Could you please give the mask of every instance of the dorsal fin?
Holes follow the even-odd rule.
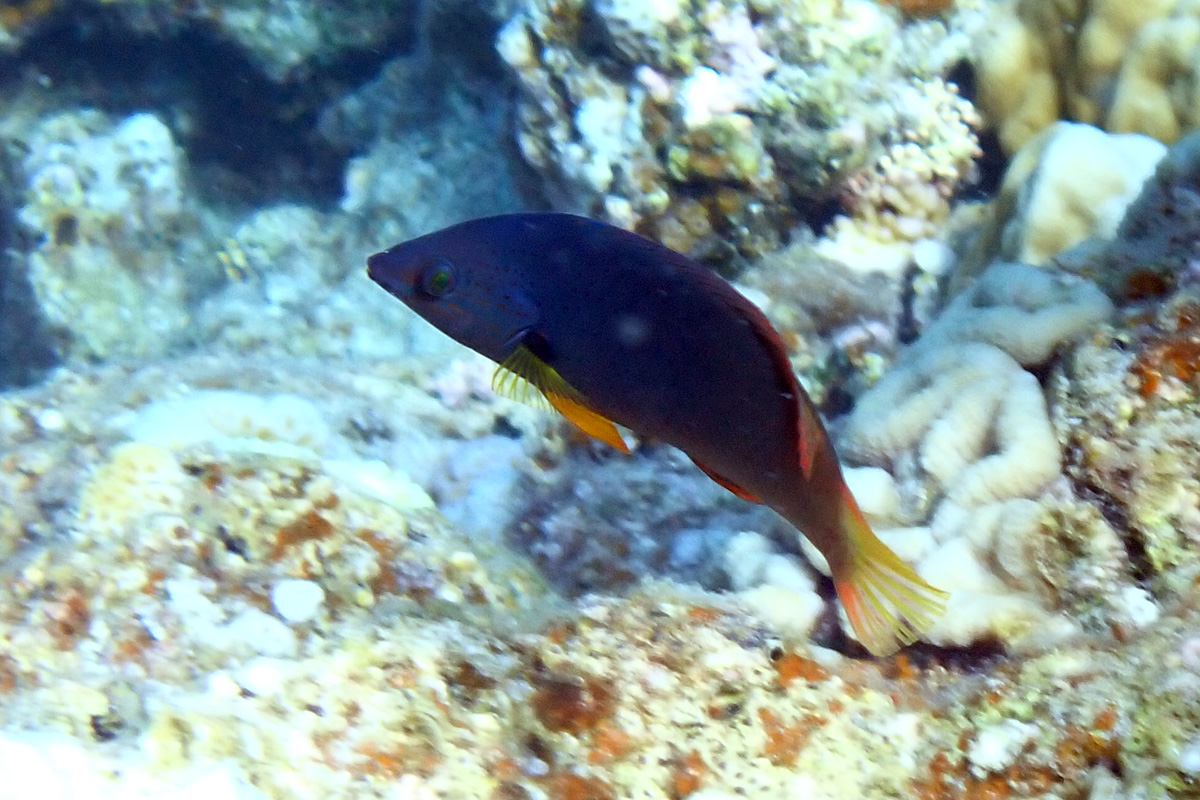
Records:
[[[605,442],[627,455],[631,451],[614,423],[588,407],[587,400],[552,367],[539,357],[526,344],[518,344],[510,356],[499,365],[493,377],[492,388],[499,394],[523,401],[536,400],[541,397],[586,434]]]

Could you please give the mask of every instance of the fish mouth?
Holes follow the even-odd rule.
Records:
[[[369,278],[382,288],[399,299],[406,300],[410,293],[408,283],[403,269],[398,268],[392,256],[391,251],[384,251],[367,256],[367,273]]]
[[[385,251],[369,255],[366,262],[368,275],[370,279],[378,283],[382,283],[382,273],[384,266]]]

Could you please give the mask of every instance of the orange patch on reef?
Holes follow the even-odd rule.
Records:
[[[694,606],[688,609],[688,618],[690,622],[700,624],[711,624],[720,618],[724,614],[720,610],[705,606]]]
[[[1149,270],[1139,270],[1130,274],[1126,279],[1124,289],[1126,299],[1134,301],[1165,296],[1172,288],[1171,283],[1165,275]]]
[[[86,598],[78,589],[72,588],[67,591],[61,600],[46,603],[45,610],[48,620],[48,629],[60,650],[70,650],[78,639],[87,633],[91,620],[91,611]]]
[[[1067,727],[1062,738],[1054,747],[1052,756],[1048,761],[1044,755],[1024,754],[1004,772],[977,777],[971,773],[962,754],[969,745],[971,735],[967,730],[963,732],[953,752],[958,760],[953,760],[949,752],[939,752],[931,759],[926,777],[912,782],[912,794],[920,800],[999,800],[1003,798],[1041,796],[1053,791],[1062,796],[1085,795],[1090,776],[1097,765],[1113,766],[1119,764],[1122,743],[1114,731],[1120,719],[1119,713],[1114,707],[1107,707],[1096,715],[1089,726],[1072,725]]]
[[[879,0],[885,4],[895,7],[907,16],[916,17],[930,17],[953,10],[955,4],[954,0]]]
[[[786,687],[797,678],[813,683],[826,680],[829,676],[829,672],[817,662],[794,653],[787,653],[773,662],[777,675],[777,682],[780,687]]]
[[[827,720],[815,715],[807,715],[802,724],[792,725],[785,724],[769,709],[759,709],[758,715],[767,737],[764,754],[771,763],[777,766],[787,766],[795,763],[802,748],[807,744],[812,728],[824,724]]]
[[[292,522],[280,528],[276,534],[274,546],[270,555],[271,560],[279,560],[290,547],[306,542],[327,538],[334,532],[334,526],[324,517],[314,509],[310,509]]]
[[[368,583],[371,591],[377,595],[382,594],[396,594],[399,589],[399,584],[396,574],[390,565],[396,555],[397,547],[395,543],[373,530],[365,529],[360,532],[359,536],[363,543],[372,549],[378,557],[378,572]]]
[[[672,800],[681,800],[699,790],[708,779],[710,771],[697,750],[692,750],[687,756],[675,764],[672,772],[669,793]]]
[[[432,773],[442,759],[431,747],[406,747],[398,745],[387,749],[368,743],[358,750],[367,759],[363,766],[363,773],[394,779],[409,773],[415,773],[426,776]]]
[[[14,692],[17,686],[17,674],[15,666],[10,657],[4,656],[0,658],[0,694],[8,694]]]
[[[542,783],[550,800],[615,800],[616,796],[610,786],[600,778],[582,776],[571,773],[559,773],[549,777]]]
[[[549,678],[539,680],[537,689],[531,699],[532,706],[538,719],[547,729],[558,732],[566,732],[576,736],[594,729],[603,721],[611,717],[615,709],[616,699],[612,686],[605,681],[593,678],[580,681],[569,679]]]
[[[588,762],[594,764],[606,764],[619,760],[634,750],[634,739],[629,733],[613,725],[610,721],[603,720],[597,725],[593,739],[593,748],[588,755]]]
[[[1186,383],[1191,383],[1200,373],[1200,304],[1188,302],[1175,311],[1174,330],[1166,330],[1149,339],[1131,367],[1132,374],[1138,379],[1140,394],[1144,397],[1151,397],[1159,390],[1164,376],[1171,375]]]

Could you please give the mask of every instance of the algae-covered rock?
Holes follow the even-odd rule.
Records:
[[[263,73],[276,81],[294,80],[310,75],[349,53],[386,44],[390,38],[414,29],[419,5],[411,0],[319,2],[315,0],[239,0],[233,2],[193,3],[182,6],[159,0],[108,0],[99,4],[110,22],[114,18],[131,33],[167,39],[185,29],[201,27],[228,47],[245,53]],[[93,9],[45,0],[7,4],[0,20],[0,44],[14,50],[46,26],[60,21],[72,12],[85,15]]]
[[[864,269],[890,271],[902,256],[872,261],[891,245],[901,248],[930,234],[946,213],[948,197],[969,174],[976,151],[973,110],[942,80],[966,40],[937,20],[900,24],[899,16],[875,3],[710,3],[699,13],[683,13],[677,3],[553,3],[531,0],[501,30],[497,48],[521,82],[518,141],[527,160],[539,171],[561,203],[651,235],[677,248],[723,263],[776,250],[789,229],[804,219],[806,206],[846,198],[849,209],[830,251]],[[964,4],[950,26],[971,26],[974,4]]]
[[[138,114],[117,122],[97,112],[64,113],[44,120],[29,137],[29,153],[22,164],[25,180],[19,219],[35,236],[28,255],[28,277],[49,324],[56,330],[63,353],[87,358],[159,354],[180,343],[190,322],[187,297],[216,275],[216,264],[203,259],[203,225],[188,191],[183,157],[169,129],[153,114]]]

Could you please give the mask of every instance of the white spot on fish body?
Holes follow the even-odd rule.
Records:
[[[622,314],[616,320],[616,332],[618,340],[627,347],[634,348],[642,346],[650,338],[650,325],[643,317],[631,314]]]

